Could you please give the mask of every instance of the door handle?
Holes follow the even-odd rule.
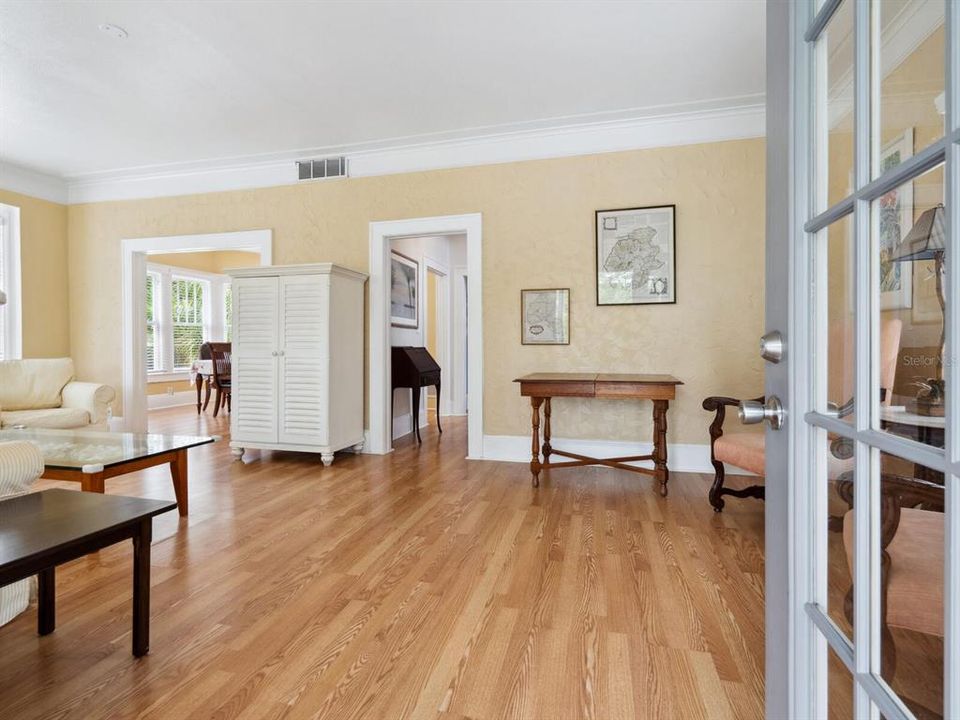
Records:
[[[740,419],[743,424],[758,424],[765,420],[769,423],[772,430],[779,430],[782,426],[786,415],[778,396],[769,396],[764,404],[757,401],[745,400],[740,402],[738,413]]]
[[[274,350],[276,351],[272,351],[272,355],[273,357],[277,357],[278,355],[278,351]]]
[[[760,354],[763,359],[773,364],[779,363],[783,357],[784,349],[784,341],[781,333],[777,330],[773,330],[762,336],[760,340]]]

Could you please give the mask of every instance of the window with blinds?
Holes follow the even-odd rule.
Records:
[[[223,294],[224,312],[224,337],[227,342],[232,342],[232,285],[226,282],[223,287],[224,295]]]
[[[15,206],[0,204],[0,287],[6,298],[6,303],[0,306],[0,360],[19,359],[21,350],[21,311],[19,286],[20,280],[19,253],[19,209]]]
[[[146,341],[145,345],[146,359],[146,367],[148,372],[161,370],[163,361],[161,327],[160,319],[161,315],[161,279],[159,273],[149,271],[146,276]]]
[[[7,263],[6,261],[9,229],[8,228],[9,224],[5,215],[0,214],[0,290],[5,292],[8,286],[7,277]],[[8,306],[4,304],[0,306],[0,361],[7,359],[7,341],[8,329],[7,318]]]
[[[204,342],[204,320],[203,307],[205,283],[197,280],[173,277],[171,284],[172,331],[173,353],[173,367],[174,371],[189,369],[194,360],[198,358],[200,345]]]

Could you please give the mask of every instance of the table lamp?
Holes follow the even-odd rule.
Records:
[[[943,360],[945,341],[945,300],[943,286],[943,279],[945,247],[944,206],[940,204],[923,212],[909,232],[894,249],[891,258],[892,262],[908,262],[933,259],[935,263],[936,289],[938,301],[941,308],[941,325],[940,348],[936,363],[936,377],[929,379],[922,385],[926,391],[926,395],[918,398],[918,413],[922,405],[938,407],[943,408]]]

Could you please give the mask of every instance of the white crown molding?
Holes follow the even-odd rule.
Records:
[[[649,454],[652,450],[652,442],[623,442],[613,441],[553,438],[552,442],[554,446],[572,453],[594,457],[621,457],[644,454]],[[680,444],[668,443],[668,467],[671,471],[696,473],[714,475],[714,469],[710,460],[710,444]],[[530,436],[521,436],[483,435],[483,455],[480,459],[496,461],[530,463]],[[737,467],[725,464],[726,474],[752,476],[753,474]],[[644,463],[631,463],[638,466]]]
[[[269,157],[221,159],[204,163],[95,174],[66,178],[70,204],[172,196],[297,184],[295,159],[336,154],[347,156],[350,177],[364,177],[450,168],[622,151],[645,148],[686,145],[765,136],[763,98],[749,97],[749,104],[680,112],[665,112],[655,115],[522,130],[477,136],[372,148],[369,144],[315,151],[289,152]]]
[[[0,189],[65,205],[68,201],[68,183],[63,179],[10,163],[0,161]]]

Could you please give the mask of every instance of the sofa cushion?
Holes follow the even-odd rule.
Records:
[[[762,476],[765,472],[765,435],[761,432],[726,432],[714,442],[714,455],[716,459]]]
[[[34,410],[4,411],[0,412],[0,427],[7,428],[14,426],[21,425],[31,428],[62,429],[68,429],[85,427],[90,424],[90,415],[88,411],[78,408],[48,408],[46,409]]]
[[[62,404],[61,395],[62,388],[75,376],[72,358],[45,358],[7,361],[0,362],[0,410],[23,410],[57,408]]]

